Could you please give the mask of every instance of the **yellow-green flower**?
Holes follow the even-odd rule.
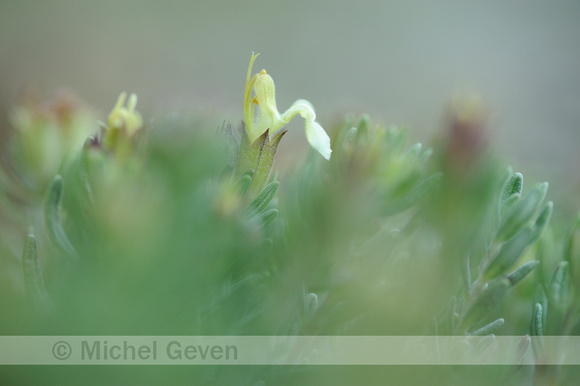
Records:
[[[134,93],[130,95],[127,102],[127,93],[122,92],[107,119],[107,123],[104,128],[103,141],[104,147],[116,154],[117,158],[125,158],[134,152],[137,139],[143,127],[143,120],[140,114],[136,109],[137,97]]]
[[[143,124],[142,116],[135,109],[137,102],[137,98],[136,94],[131,94],[126,107],[124,106],[126,100],[127,94],[123,91],[119,97],[115,106],[108,117],[107,123],[109,128],[119,130],[124,129],[129,137],[133,135]]]
[[[245,125],[249,138],[252,143],[269,129],[269,133],[271,137],[280,129],[290,121],[295,115],[300,114],[305,120],[305,130],[307,139],[311,146],[321,154],[325,159],[330,159],[331,154],[330,139],[327,134],[317,121],[315,111],[311,103],[304,99],[300,99],[294,102],[289,109],[281,115],[277,109],[275,97],[275,87],[272,77],[263,70],[259,73],[251,76],[253,63],[258,55],[252,54],[247,74],[244,98],[244,113]],[[257,104],[260,109],[259,114],[256,119],[254,108]],[[254,90],[254,96],[252,99],[252,90]]]

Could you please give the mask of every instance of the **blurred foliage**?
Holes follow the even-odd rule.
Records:
[[[300,165],[283,165],[284,177],[279,180],[272,167],[282,132],[270,138],[267,132],[251,144],[244,128],[225,124],[213,133],[203,124],[181,116],[166,117],[146,126],[135,109],[136,96],[125,109],[123,95],[108,120],[100,129],[84,109],[60,104],[21,107],[14,111],[13,139],[3,151],[4,165],[1,181],[0,296],[0,332],[5,335],[402,335],[522,335],[522,356],[529,349],[541,360],[541,347],[528,348],[526,335],[563,335],[579,333],[580,216],[570,226],[551,224],[552,202],[544,203],[548,184],[524,185],[522,175],[506,168],[486,147],[483,115],[472,102],[449,108],[449,130],[432,149],[407,144],[407,129],[374,123],[369,117],[349,117],[331,131],[332,158],[328,161],[313,151]],[[210,384],[359,383],[418,382],[488,384],[492,382],[569,382],[577,375],[573,368],[421,367],[421,372],[397,367],[368,368],[286,367],[207,367],[135,369],[127,368],[59,368],[49,373],[39,368],[2,367],[2,378],[12,382],[27,380],[32,383],[91,382],[197,381]]]

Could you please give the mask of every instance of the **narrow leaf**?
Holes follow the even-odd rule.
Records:
[[[534,228],[534,233],[532,242],[537,240],[542,234],[547,227],[550,221],[553,209],[553,204],[550,200],[544,207],[541,212],[536,221]]]
[[[561,310],[567,309],[567,303],[568,299],[570,276],[569,263],[566,261],[562,261],[556,266],[551,282],[551,296],[553,300],[555,305]]]
[[[544,334],[544,322],[543,309],[541,303],[536,303],[534,309],[532,316],[530,328],[530,335],[538,338],[532,339],[532,346],[534,353],[537,358],[541,357],[543,342],[542,338]]]
[[[266,209],[268,205],[274,197],[276,193],[279,186],[279,182],[275,181],[268,184],[256,198],[247,208],[253,213],[259,213]]]
[[[54,310],[54,306],[52,300],[46,290],[40,264],[37,242],[35,236],[32,234],[27,234],[22,259],[24,285],[26,296],[34,307],[48,313],[52,313]]]
[[[357,137],[362,138],[368,137],[369,131],[370,122],[370,118],[367,114],[362,114],[357,124]]]
[[[546,182],[542,184],[534,186],[528,193],[515,203],[508,209],[503,217],[499,228],[496,237],[497,242],[503,242],[510,239],[512,237],[529,221],[533,218],[545,196],[548,188],[548,183]]]
[[[455,328],[455,323],[456,305],[457,301],[455,296],[451,296],[448,307],[449,328],[449,334],[450,336],[453,332]]]
[[[228,181],[231,177],[233,173],[233,167],[230,165],[226,165],[222,171],[220,175],[219,180],[221,182]]]
[[[477,298],[473,300],[466,310],[462,323],[465,327],[469,327],[487,316],[500,302],[508,291],[511,286],[511,284],[507,278],[500,278],[489,283],[487,288],[481,292]]]
[[[507,276],[508,280],[510,280],[512,286],[515,285],[525,278],[526,276],[538,266],[540,262],[538,260],[534,260],[524,264],[514,271]]]
[[[480,338],[474,338],[477,339],[476,342],[471,351],[473,356],[481,356],[495,341],[495,335],[493,334],[488,334],[490,335],[483,336]]]
[[[318,309],[319,303],[318,296],[314,293],[310,293],[306,295],[305,300],[304,306],[305,308],[305,314],[307,318],[312,317],[317,309]]]
[[[272,175],[268,183],[270,183],[276,181],[277,181],[278,173],[278,171],[275,171]]]
[[[471,333],[471,335],[478,336],[483,336],[488,335],[493,333],[503,325],[505,321],[503,318],[500,318]]]
[[[50,238],[53,243],[70,258],[74,259],[78,258],[77,254],[67,237],[62,227],[60,216],[61,204],[64,186],[63,181],[61,176],[57,174],[53,179],[50,184],[44,210],[45,218],[45,222],[48,229]]]
[[[236,137],[231,123],[224,122],[221,127],[220,131],[223,136],[226,145],[227,163],[233,170],[237,166],[239,159],[240,145],[240,141]]]
[[[245,128],[242,128],[242,137],[240,146],[239,157],[236,170],[239,177],[249,170],[257,170],[260,155],[264,146],[268,139],[268,130],[264,133],[256,140],[252,143],[250,143],[250,139]]]
[[[355,127],[351,127],[347,132],[344,138],[343,145],[343,149],[347,156],[350,156],[353,150],[356,143],[357,133],[358,129]]]
[[[262,214],[257,218],[261,221],[262,221],[264,227],[268,227],[274,220],[276,218],[278,214],[278,210],[276,209],[270,209]]]
[[[504,206],[505,201],[510,197],[515,194],[520,195],[523,187],[523,175],[518,172],[509,177],[502,189],[500,200],[500,208]]]
[[[523,364],[525,354],[528,350],[531,343],[531,339],[529,335],[525,335],[518,343],[514,355],[514,363],[519,363],[512,367],[507,375],[506,379],[506,383],[508,383],[514,375],[518,373],[523,367],[522,362]]]
[[[532,336],[543,336],[544,332],[543,321],[543,309],[541,305],[542,304],[536,303],[534,309],[534,311],[532,317],[532,322],[530,327],[530,331]]]
[[[534,308],[536,303],[539,303],[542,307],[543,322],[545,325],[548,311],[548,297],[547,297],[543,287],[541,284],[539,284],[536,291],[534,298]]]
[[[470,262],[470,258],[469,254],[465,257],[462,271],[462,276],[464,283],[465,286],[468,292],[469,293],[471,289],[471,277]]]
[[[516,361],[520,363],[522,362],[531,342],[531,339],[529,335],[525,335],[518,343],[515,354]]]
[[[531,227],[527,227],[520,231],[517,235],[502,245],[499,251],[492,259],[485,271],[485,278],[492,278],[502,274],[513,266],[532,242],[534,237],[534,232]]]
[[[414,145],[410,147],[407,151],[406,156],[407,157],[411,159],[416,158],[420,153],[422,148],[422,144],[420,143],[415,143]]]
[[[267,136],[268,130],[266,133],[266,138],[262,149],[261,149],[259,154],[256,172],[249,189],[249,197],[252,198],[257,196],[267,182],[273,166],[275,159],[279,143],[283,136],[286,134],[287,130],[281,130],[271,139]]]
[[[431,156],[433,153],[433,149],[431,148],[427,148],[419,155],[418,160],[418,164],[420,169],[422,169],[424,168],[427,161]]]
[[[521,199],[521,196],[518,194],[514,194],[508,198],[504,203],[499,213],[500,213],[500,218],[505,217],[505,215],[510,209],[513,205]]]
[[[570,230],[566,241],[564,257],[570,264],[571,272],[573,276],[573,283],[580,282],[580,211],[576,216]]]
[[[240,177],[236,183],[236,189],[240,195],[241,197],[245,196],[247,192],[251,182],[253,175],[253,171],[250,170],[245,173]]]

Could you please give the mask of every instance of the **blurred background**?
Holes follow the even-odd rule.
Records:
[[[345,112],[366,112],[385,122],[409,126],[414,139],[428,142],[440,130],[446,104],[456,95],[480,95],[490,110],[489,128],[493,147],[532,180],[566,181],[562,195],[580,196],[580,175],[575,171],[580,164],[580,45],[580,1],[463,1],[459,0],[387,1],[199,1],[53,1],[0,1],[0,120],[3,130],[9,126],[7,115],[25,90],[39,90],[46,97],[63,86],[74,91],[105,119],[121,91],[136,92],[145,119],[174,110],[200,114],[216,127],[225,119],[237,123],[242,117],[242,97],[247,65],[252,51],[261,53],[254,70],[267,69],[276,81],[279,109],[284,110],[297,98],[307,98],[313,103],[323,126],[342,117]],[[307,149],[300,122],[292,122],[290,132],[281,148],[284,157]]]

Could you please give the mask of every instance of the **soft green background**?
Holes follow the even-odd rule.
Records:
[[[580,49],[580,1],[472,1],[450,0],[398,1],[246,1],[9,1],[0,1],[0,116],[5,127],[7,111],[25,85],[42,89],[46,94],[60,87],[69,87],[105,115],[121,90],[138,93],[146,118],[174,108],[203,113],[218,123],[223,119],[238,121],[242,118],[241,101],[246,67],[252,50],[261,54],[255,66],[268,69],[277,82],[279,109],[286,109],[293,100],[302,97],[313,101],[323,125],[338,113],[367,111],[384,122],[410,125],[416,139],[424,141],[439,128],[444,105],[455,93],[480,93],[493,111],[491,125],[494,142],[518,170],[554,180],[567,180],[570,196],[580,192],[580,179],[575,171],[580,164]],[[295,144],[299,150],[307,146],[297,122],[282,147],[287,155]]]

